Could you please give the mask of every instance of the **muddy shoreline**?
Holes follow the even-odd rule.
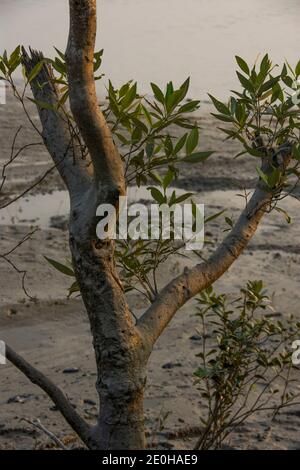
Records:
[[[81,299],[66,299],[69,280],[52,269],[44,260],[44,256],[63,260],[69,255],[67,230],[52,227],[38,231],[11,257],[15,264],[27,272],[26,287],[35,300],[31,301],[25,296],[21,286],[20,277],[5,260],[0,259],[0,336],[62,387],[78,410],[91,424],[96,418],[95,366],[88,324]],[[198,322],[192,301],[178,313],[157,344],[150,364],[145,406],[148,440],[157,448],[189,449],[193,447],[202,411],[199,394],[193,383],[193,372],[198,364],[197,354],[201,346],[201,341],[192,339],[197,334]],[[264,279],[270,293],[274,292],[275,315],[284,316],[291,312],[300,320],[300,273],[299,269],[300,259],[299,239],[300,229],[299,203],[294,197],[283,201],[282,206],[292,215],[292,222],[289,226],[280,214],[273,213],[264,220],[245,253],[216,285],[217,289],[236,293],[248,279]],[[256,173],[254,160],[246,156],[235,160],[231,159],[240,149],[239,145],[225,142],[216,122],[205,108],[200,115],[202,149],[215,149],[216,155],[200,166],[182,166],[176,186],[195,192],[206,205],[207,215],[225,207],[229,216],[236,219],[244,201],[237,195],[244,188],[252,188]],[[49,439],[24,421],[24,417],[31,419],[39,418],[43,424],[68,443],[69,448],[82,446],[45,395],[10,365],[0,366],[0,449],[29,449],[51,447]],[[300,449],[300,408],[297,406],[280,414],[275,423],[270,423],[267,415],[257,416],[236,430],[227,444],[230,448],[247,449]],[[14,197],[36,181],[52,164],[46,150],[41,146],[34,146],[27,149],[8,171],[4,198]],[[14,134],[21,125],[18,146],[38,141],[29,124],[25,121],[18,104],[9,95],[6,107],[0,107],[0,168],[9,157]],[[1,252],[6,252],[20,240],[38,222],[27,219],[28,223],[0,225]],[[197,260],[192,257],[187,260],[175,259],[172,264],[162,267],[160,274],[161,285]],[[30,193],[34,195],[49,194],[64,187],[55,171]],[[224,235],[225,224],[216,220],[206,227],[213,242],[217,243]],[[145,302],[137,295],[129,294],[129,303],[138,316],[145,307]],[[163,430],[157,432],[157,424],[162,414],[170,411]],[[37,122],[37,112],[31,106],[30,110]],[[204,256],[213,248],[207,247]],[[64,373],[71,368],[73,373]]]

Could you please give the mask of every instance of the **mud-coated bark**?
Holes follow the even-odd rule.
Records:
[[[111,450],[122,449],[141,449],[145,448],[144,425],[143,396],[146,378],[146,365],[150,351],[144,346],[143,342],[134,325],[114,263],[113,242],[97,242],[82,238],[82,230],[78,231],[78,225],[75,221],[71,221],[70,230],[70,245],[75,271],[90,322],[98,374],[96,387],[99,395],[100,406],[98,423],[93,430],[93,436],[99,449]]]

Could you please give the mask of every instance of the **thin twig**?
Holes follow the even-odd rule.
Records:
[[[39,419],[32,420],[28,418],[22,418],[22,420],[30,424],[43,432],[49,437],[63,450],[68,450],[68,449],[63,443],[55,434],[50,431],[43,425]]]
[[[16,264],[8,257],[13,253],[22,245],[31,238],[33,234],[37,231],[38,231],[38,228],[35,228],[35,229],[28,233],[12,248],[7,252],[3,254],[0,254],[0,258],[1,258],[7,262],[17,273],[22,275],[22,289],[25,295],[31,300],[35,300],[35,298],[31,296],[28,292],[26,288],[25,281],[26,283],[27,270],[23,270],[18,268]]]

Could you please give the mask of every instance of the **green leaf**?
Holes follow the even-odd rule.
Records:
[[[62,106],[64,105],[67,100],[69,96],[69,91],[67,90],[62,96],[59,101],[59,105]]]
[[[173,170],[169,169],[167,173],[163,179],[163,187],[165,191],[169,186],[173,180],[175,176],[175,174]]]
[[[190,83],[190,77],[188,77],[186,81],[182,84],[179,91],[180,91],[180,101],[182,101],[186,96],[189,89]]]
[[[227,224],[231,227],[235,226],[234,225],[234,224],[233,220],[229,217],[225,217],[225,220]]]
[[[14,50],[10,56],[9,61],[9,65],[11,65],[14,61],[15,63],[16,57],[17,59],[20,55],[20,52],[21,48],[19,44]]]
[[[281,87],[279,83],[278,83],[273,87],[272,92],[271,103],[273,103],[277,101],[279,99],[282,103],[284,100],[284,95]]]
[[[75,277],[74,271],[70,267],[59,262],[53,259],[52,259],[45,256],[44,257],[49,264],[52,265],[55,269],[64,274],[71,277]]]
[[[219,113],[224,114],[228,116],[231,116],[231,113],[227,106],[225,104],[218,100],[214,97],[212,95],[208,94],[208,95],[212,101],[215,107]]]
[[[155,145],[153,140],[151,140],[147,142],[145,150],[146,150],[146,154],[149,159],[152,157],[154,151]]]
[[[198,100],[193,100],[195,101],[190,101],[187,103],[183,105],[178,109],[178,113],[186,113],[194,111],[197,109],[198,109],[200,101]]]
[[[294,158],[299,161],[300,161],[300,146],[294,145],[292,148],[292,152],[293,158]]]
[[[125,136],[120,133],[116,132],[114,132],[114,135],[120,140],[123,145],[130,145],[130,141],[128,139],[127,140]]]
[[[151,87],[155,97],[161,104],[164,104],[165,102],[164,94],[163,93],[159,87],[156,84],[152,83],[151,82]]]
[[[168,83],[166,89],[165,99],[166,101],[173,95],[174,91],[174,87],[172,81]]]
[[[57,72],[63,76],[65,76],[66,72],[66,66],[65,62],[61,61],[57,56],[54,61],[51,61],[51,63],[53,67]]]
[[[268,178],[268,183],[270,187],[270,188],[274,188],[279,183],[281,176],[281,171],[279,168],[275,168],[272,173]]]
[[[188,134],[184,134],[178,141],[175,146],[174,149],[174,154],[176,155],[181,151],[184,146],[185,145]]]
[[[264,93],[269,90],[273,88],[279,81],[281,77],[279,76],[272,78],[262,85],[259,90],[260,94]]]
[[[68,295],[69,297],[73,294],[77,292],[80,292],[80,288],[78,282],[76,281],[70,286]]]
[[[256,167],[256,170],[258,174],[261,179],[262,180],[263,180],[265,184],[269,187],[269,184],[268,175],[267,175],[258,167]]]
[[[286,85],[290,88],[294,88],[294,80],[289,76],[282,76],[281,78],[285,85]]]
[[[198,145],[199,137],[199,132],[197,127],[194,127],[194,128],[189,135],[186,142],[186,150],[188,155],[190,155],[197,146]]]
[[[254,93],[255,91],[254,84],[253,86],[252,82],[245,77],[239,72],[237,72],[237,75],[241,84],[243,87],[244,88],[251,93]]]
[[[202,162],[208,159],[214,152],[215,151],[207,151],[203,152],[200,152],[194,153],[184,158],[183,157],[183,161],[190,163],[195,163]]]
[[[160,204],[162,204],[166,202],[165,196],[155,187],[149,187],[148,190],[150,190],[152,196],[154,200]]]
[[[46,109],[54,111],[56,111],[56,106],[49,103],[38,100],[35,100],[29,97],[28,98],[28,99],[38,106],[38,107],[42,109]]]
[[[261,158],[265,156],[265,154],[261,151],[248,146],[249,145],[245,145],[245,149],[246,148],[248,153],[253,156]]]
[[[12,74],[20,64],[21,63],[21,59],[20,46],[17,46],[10,56],[8,63],[9,74]]]
[[[240,125],[241,126],[243,126],[245,123],[247,117],[245,109],[245,105],[242,103],[238,103],[236,107],[235,114],[236,118]]]
[[[186,193],[181,195],[177,198],[176,196],[175,200],[175,203],[180,203],[193,196],[195,194],[191,193]]]
[[[137,95],[137,83],[135,83],[128,91],[124,97],[121,102],[121,109],[124,110],[130,106],[133,102],[135,99]]]
[[[57,53],[62,60],[64,63],[65,61],[65,54],[59,50],[59,49],[54,46],[54,48]]]
[[[100,67],[102,63],[102,61],[103,49],[94,53],[94,72],[96,72]]]
[[[221,211],[208,217],[209,218],[205,218],[205,223],[206,223],[210,222],[219,217],[227,210],[225,209]]]
[[[249,77],[250,73],[250,70],[245,60],[240,57],[236,55],[235,57],[238,64],[242,71],[248,75]]]
[[[0,70],[3,74],[3,76],[6,76],[6,68],[4,63],[0,58]]]
[[[149,125],[152,126],[152,118],[150,113],[147,108],[143,105],[142,104],[141,108]]]
[[[271,67],[272,64],[271,63],[268,54],[266,54],[263,58],[261,62],[260,68],[260,72],[262,75],[266,75],[269,71]]]
[[[150,174],[149,175],[153,180],[154,181],[160,185],[163,185],[163,183],[162,179],[159,174],[153,171],[152,171],[148,173]]]
[[[133,142],[136,143],[140,141],[142,137],[142,129],[140,127],[136,127],[133,132],[131,136]]]
[[[10,66],[9,65],[8,56],[7,57],[7,52],[5,49],[3,53],[2,59],[6,67]]]
[[[221,114],[217,114],[211,113],[215,118],[224,122],[230,123],[234,122],[234,118],[230,116],[228,116]]]

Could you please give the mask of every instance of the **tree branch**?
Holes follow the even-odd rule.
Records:
[[[54,77],[50,65],[45,63],[37,76],[30,84],[34,98],[37,103],[37,107],[42,125],[42,135],[45,145],[49,152],[55,164],[71,195],[78,192],[88,185],[90,181],[87,169],[90,162],[88,157],[84,158],[79,143],[75,143],[75,137],[70,126],[70,121],[67,117],[67,113],[62,104],[57,107],[60,98],[58,89],[54,82]],[[23,62],[28,75],[37,64],[44,59],[42,52],[30,50],[30,56],[23,47]],[[55,109],[48,108],[38,105],[38,102],[44,103]]]
[[[63,450],[68,450],[68,449],[64,444],[55,434],[50,431],[44,426],[42,424],[40,420],[38,419],[37,419],[34,421],[28,418],[23,418],[23,422],[24,421],[30,424],[41,431],[45,433],[51,439],[52,439],[55,444]]]
[[[212,255],[207,261],[199,264],[190,269],[185,269],[183,273],[169,283],[161,292],[157,299],[142,316],[137,323],[137,328],[144,337],[145,341],[152,346],[176,313],[185,303],[196,295],[201,291],[209,287],[226,272],[243,251],[255,233],[259,223],[273,199],[273,192],[268,190],[263,182],[259,181],[255,190],[249,202],[231,231]],[[280,164],[283,172],[284,172],[290,160],[290,146],[285,146],[280,152],[282,160]],[[265,173],[271,172],[274,167],[268,158],[263,163],[262,168]]]
[[[80,417],[62,391],[50,380],[43,374],[27,362],[12,349],[6,344],[6,358],[16,367],[34,384],[41,388],[51,399],[60,411],[66,420],[86,445],[91,449],[97,447],[91,435],[91,429],[84,419]]]
[[[121,158],[114,144],[111,133],[98,104],[94,76],[94,53],[97,23],[96,18],[96,0],[69,0],[70,8],[70,29],[66,57],[68,73],[70,102],[71,110],[80,130],[82,136],[88,148],[93,162],[96,181],[100,183],[104,198],[109,195],[118,198],[118,194],[124,194],[125,188],[123,165]]]

